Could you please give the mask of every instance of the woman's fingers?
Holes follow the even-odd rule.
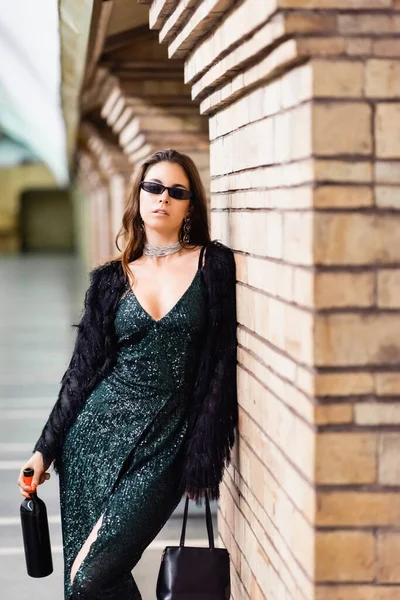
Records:
[[[30,486],[25,483],[23,477],[23,470],[22,468],[18,479],[17,484],[18,485],[20,486],[21,490],[25,490],[28,491],[31,489]]]
[[[25,464],[20,471],[18,479],[17,484],[20,488],[20,492],[25,498],[30,498],[30,492],[34,491],[38,485],[42,484],[51,477],[50,473],[43,471],[43,463],[41,457],[39,462],[37,459],[32,459]],[[31,486],[27,485],[24,480],[24,476],[23,472],[26,467],[33,467],[34,471],[34,475],[32,479]]]
[[[42,474],[41,475],[39,480],[39,484],[41,484],[45,481],[49,479],[50,479],[50,473],[46,472]]]

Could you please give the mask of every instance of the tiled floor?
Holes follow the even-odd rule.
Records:
[[[35,579],[27,575],[23,550],[19,510],[22,497],[16,484],[20,468],[28,459],[57,395],[59,383],[70,358],[75,332],[71,325],[79,320],[88,279],[76,259],[70,256],[23,255],[12,257],[0,256],[0,594],[1,600],[27,600],[33,597],[42,600],[63,600],[62,583],[63,571],[57,476],[50,467],[51,479],[41,486],[38,492],[46,504],[49,517],[54,569],[49,578]],[[178,544],[180,535],[182,504],[143,556],[134,573],[144,600],[155,600],[155,585],[163,547],[167,544]],[[189,545],[197,544],[201,539],[204,546],[206,534],[203,511],[191,505],[192,517],[188,525],[187,539]]]

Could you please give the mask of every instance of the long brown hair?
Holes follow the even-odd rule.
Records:
[[[160,162],[169,162],[179,164],[183,169],[189,181],[192,194],[190,201],[190,228],[189,241],[186,245],[183,240],[184,233],[183,228],[183,222],[179,233],[179,241],[183,247],[189,247],[193,245],[204,245],[211,240],[210,236],[207,211],[207,203],[205,191],[196,165],[190,157],[173,149],[168,149],[154,152],[137,170],[133,175],[129,188],[126,208],[122,220],[122,226],[115,239],[116,246],[121,252],[120,259],[125,276],[129,279],[128,263],[142,256],[145,239],[145,234],[141,226],[140,205],[139,201],[140,185],[150,167]],[[121,237],[124,241],[124,247],[122,252],[118,242]]]

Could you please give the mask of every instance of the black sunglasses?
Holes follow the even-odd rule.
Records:
[[[158,183],[152,182],[147,182],[143,181],[140,183],[140,187],[147,192],[153,194],[159,195],[163,193],[166,188],[170,197],[179,200],[190,199],[192,196],[192,192],[188,190],[177,187],[168,187]]]

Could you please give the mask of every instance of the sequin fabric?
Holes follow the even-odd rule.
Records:
[[[179,487],[183,461],[183,448],[187,433],[188,410],[205,324],[205,300],[199,267],[190,285],[172,309],[159,321],[147,313],[131,290],[127,288],[120,300],[115,317],[118,351],[117,361],[110,374],[94,388],[67,434],[63,448],[59,481],[64,558],[64,596],[66,600],[90,599],[105,600],[141,600],[141,595],[131,572],[145,549],[158,533],[175,509],[185,491]],[[103,521],[96,537],[70,585],[71,568],[77,554],[102,514]]]

